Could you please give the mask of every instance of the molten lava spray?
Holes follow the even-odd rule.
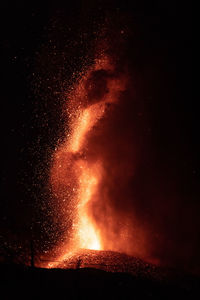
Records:
[[[97,250],[105,249],[106,246],[103,234],[103,225],[95,221],[94,214],[94,206],[99,201],[102,193],[101,186],[104,174],[104,160],[101,153],[91,153],[91,149],[88,149],[90,140],[94,133],[102,129],[100,124],[109,116],[109,112],[112,110],[112,106],[117,105],[121,92],[125,89],[126,79],[124,74],[119,77],[115,75],[115,67],[109,57],[104,54],[101,58],[96,59],[94,65],[88,69],[83,77],[74,86],[67,98],[66,112],[68,120],[68,127],[65,140],[55,151],[51,172],[50,181],[54,195],[58,198],[62,198],[68,209],[65,217],[71,220],[71,228],[67,228],[67,232],[70,236],[70,240],[64,250],[65,254],[62,259],[66,256],[69,249],[77,249],[81,248]],[[104,201],[103,193],[102,195],[102,201]],[[105,228],[109,224],[104,224]],[[101,134],[105,134],[102,130]]]
[[[177,132],[177,113],[174,113],[174,99],[169,92],[174,92],[163,75],[164,66],[166,70],[171,65],[166,57],[165,51],[161,52],[160,41],[154,40],[155,44],[138,30],[138,35],[130,36],[129,32],[116,19],[116,26],[107,26],[104,34],[95,41],[95,58],[90,58],[69,89],[64,95],[63,115],[66,119],[63,140],[58,142],[52,156],[49,180],[51,204],[54,215],[55,229],[57,246],[52,250],[58,262],[47,266],[60,266],[67,257],[82,248],[94,250],[108,250],[124,253],[141,258],[146,261],[161,264],[176,266],[195,264],[193,251],[198,254],[196,229],[199,221],[195,199],[191,200],[190,192],[184,192],[183,186],[187,186],[187,177],[183,178],[184,163],[188,158],[181,154],[185,141],[181,142]],[[168,76],[173,73],[170,68]]]

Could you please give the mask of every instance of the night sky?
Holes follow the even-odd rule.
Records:
[[[62,140],[63,128],[62,108],[63,94],[75,72],[80,72],[85,59],[91,59],[91,51],[97,32],[108,16],[116,25],[118,17],[128,33],[125,49],[125,59],[122,54],[119,62],[128,61],[130,73],[134,83],[138,112],[143,114],[148,121],[136,121],[138,138],[144,139],[143,158],[135,185],[135,195],[140,201],[129,205],[151,226],[151,230],[161,228],[152,239],[153,247],[150,251],[167,263],[199,272],[199,241],[200,227],[199,214],[200,210],[199,197],[200,162],[199,157],[200,146],[199,139],[199,117],[197,102],[192,92],[192,45],[191,6],[175,1],[154,1],[151,5],[141,1],[124,1],[83,1],[56,1],[51,3],[37,4],[33,1],[8,1],[0,4],[1,56],[1,157],[1,223],[0,235],[3,257],[10,255],[17,260],[23,260],[33,238],[39,254],[50,249],[60,236],[59,227],[59,216],[55,217],[50,208],[47,184],[50,158],[56,145],[59,136]],[[160,194],[164,199],[164,203],[159,202]],[[145,191],[142,195],[141,190]]]

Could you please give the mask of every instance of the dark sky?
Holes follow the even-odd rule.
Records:
[[[170,187],[175,190],[177,208],[173,217],[174,226],[185,223],[180,239],[189,253],[187,264],[195,265],[197,260],[190,257],[197,256],[199,248],[199,189],[200,169],[199,152],[200,148],[199,137],[199,118],[196,99],[192,93],[192,45],[191,6],[175,1],[153,1],[151,5],[141,1],[106,1],[66,1],[67,3],[57,1],[47,4],[40,5],[33,1],[7,1],[0,6],[1,54],[1,157],[1,234],[2,244],[16,242],[18,246],[30,238],[32,222],[34,225],[34,233],[38,240],[50,240],[50,236],[44,231],[40,233],[41,228],[49,227],[48,220],[46,225],[38,223],[38,213],[44,224],[45,212],[37,212],[38,198],[45,199],[47,193],[43,188],[48,170],[48,159],[57,139],[62,122],[59,118],[61,111],[59,99],[55,104],[55,94],[60,95],[63,86],[62,79],[70,78],[73,71],[82,60],[94,36],[94,31],[106,15],[128,14],[127,28],[129,28],[130,36],[126,52],[135,81],[137,93],[144,101],[151,123],[153,152],[156,158],[154,162],[154,177],[167,193],[167,189],[164,181],[171,181]],[[55,58],[53,45],[57,48]],[[177,235],[172,240],[176,243]],[[169,225],[171,233],[173,225]]]

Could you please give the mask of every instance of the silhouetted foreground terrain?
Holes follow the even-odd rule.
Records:
[[[95,297],[96,300],[102,296],[108,296],[110,292],[112,296],[116,296],[116,299],[176,299],[193,299],[198,292],[199,278],[191,275],[184,275],[180,273],[162,269],[146,263],[139,259],[121,254],[109,252],[101,253],[95,256],[95,252],[89,251],[87,254],[83,252],[77,256],[75,254],[70,259],[74,261],[76,256],[76,259],[78,269],[75,269],[75,262],[71,269],[54,269],[34,268],[18,265],[1,264],[1,285],[11,289],[16,287],[24,289],[24,286],[30,290],[38,290],[42,288],[48,288],[71,289],[70,293],[74,295],[87,295],[87,289],[95,288],[99,290]],[[129,259],[130,272],[121,272],[122,265],[126,266]],[[94,265],[94,260],[98,260],[99,266],[91,267],[84,267],[89,262]],[[113,260],[117,261],[119,268],[112,266]],[[107,271],[103,270],[107,263]],[[109,261],[110,263],[110,272],[109,269]]]

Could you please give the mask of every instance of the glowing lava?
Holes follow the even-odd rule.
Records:
[[[117,102],[119,91],[123,90],[125,82],[121,79],[112,76],[113,67],[106,56],[101,59],[96,60],[94,64],[79,81],[73,88],[71,93],[69,93],[66,109],[68,125],[65,127],[68,128],[64,142],[58,146],[53,157],[53,162],[50,177],[50,182],[54,197],[65,202],[68,208],[64,217],[71,219],[71,237],[69,243],[60,251],[64,254],[59,258],[60,262],[70,255],[69,253],[81,248],[95,250],[104,250],[103,238],[101,234],[101,231],[91,213],[91,203],[93,203],[99,193],[99,188],[103,174],[103,162],[100,157],[92,158],[87,156],[87,145],[88,137],[92,135],[93,130],[106,115],[107,110],[109,109],[110,105]],[[106,87],[103,94],[98,95],[98,84],[101,84],[101,77]],[[94,87],[90,84],[91,76],[101,76]],[[52,267],[56,264],[49,264],[48,267]],[[92,93],[95,89],[94,98]]]
[[[84,248],[96,250],[100,250],[101,249],[101,245],[100,238],[96,229],[92,221],[87,213],[87,205],[93,195],[94,195],[95,191],[98,187],[98,173],[96,177],[95,174],[95,169],[99,170],[100,169],[98,165],[99,164],[97,164],[91,168],[89,168],[83,164],[81,164],[80,167],[83,170],[79,180],[80,184],[79,195],[78,213],[78,230],[77,234],[78,242],[80,248]]]
[[[88,213],[88,204],[98,188],[98,184],[100,180],[101,174],[101,166],[100,162],[96,162],[92,164],[88,164],[87,158],[82,159],[78,159],[75,163],[76,172],[78,173],[77,210],[77,217],[75,226],[76,228],[75,238],[76,248],[84,248],[96,250],[101,250],[101,245],[100,238],[93,222],[91,218]],[[104,111],[101,104],[95,104],[90,107],[78,113],[77,119],[75,119],[72,136],[69,142],[69,149],[72,153],[77,154],[81,152],[87,134],[98,120],[102,116]]]

